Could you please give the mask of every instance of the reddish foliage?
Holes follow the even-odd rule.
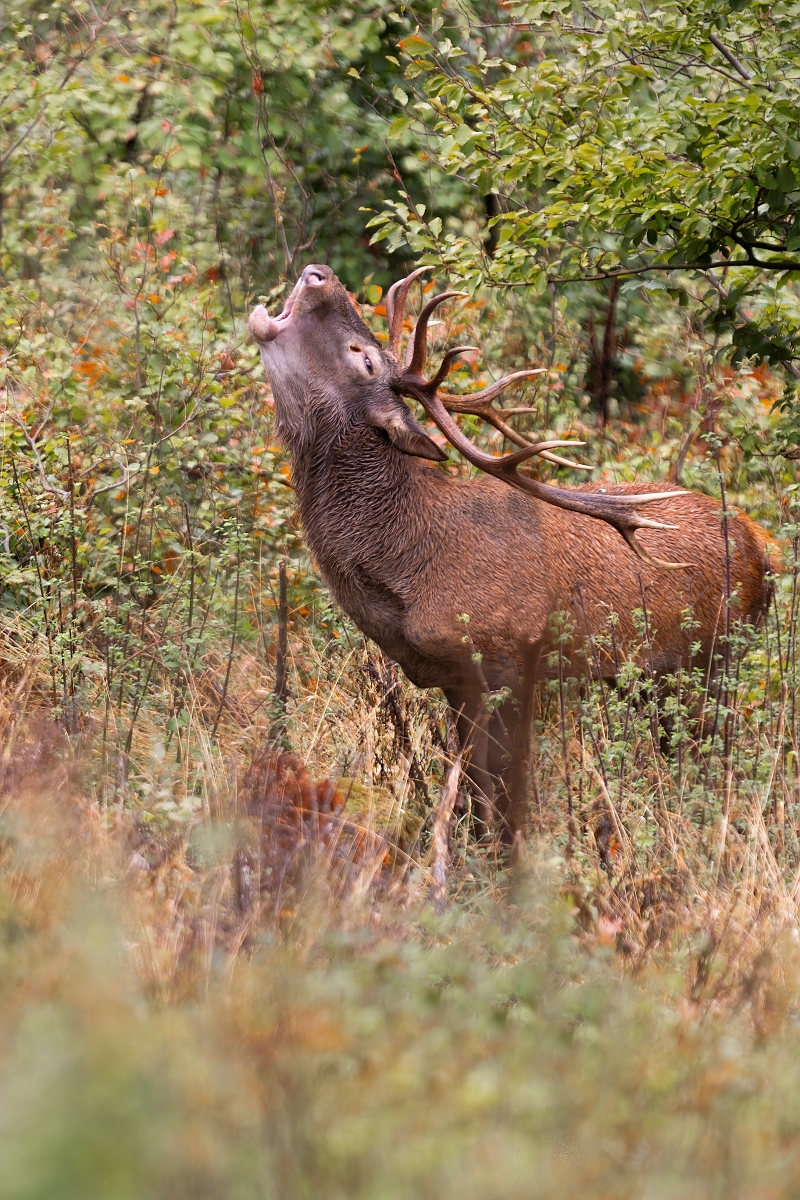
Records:
[[[237,889],[240,908],[247,908],[252,904],[255,880],[259,879],[257,890],[270,897],[278,912],[284,908],[293,890],[302,882],[308,868],[322,856],[327,861],[326,874],[328,884],[337,892],[351,884],[361,868],[386,861],[387,846],[381,835],[345,820],[343,813],[347,798],[331,779],[313,780],[305,764],[293,754],[266,749],[256,753],[242,781],[241,791],[248,813],[257,820],[259,832],[259,853],[257,857],[249,852],[239,855]]]
[[[330,779],[314,781],[305,765],[296,756],[286,752],[262,751],[255,755],[243,780],[243,785],[248,811],[264,825],[269,826],[271,834],[293,845],[299,840],[308,840],[328,834],[340,825],[339,814],[345,803],[345,798]]]

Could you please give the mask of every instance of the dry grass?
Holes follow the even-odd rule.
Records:
[[[510,879],[492,869],[487,856],[456,857],[451,883],[462,899],[434,918],[423,865],[410,872],[387,860],[381,835],[364,846],[328,785],[315,783],[285,756],[262,756],[242,779],[239,802],[218,800],[215,816],[199,815],[191,827],[162,823],[143,831],[141,811],[102,809],[63,736],[30,720],[21,729],[4,781],[0,883],[0,1168],[8,1197],[455,1196],[486,1197],[651,1195],[772,1197],[794,1195],[800,1137],[794,1024],[800,965],[793,929],[777,909],[756,913],[734,887],[717,890],[717,943],[692,939],[704,919],[689,916],[658,955],[636,962],[615,951],[618,918],[601,914],[576,933],[575,908],[562,897],[574,888],[575,866],[541,842],[530,846],[527,867]],[[688,870],[676,910],[691,913],[697,882]],[[756,918],[735,962],[729,953],[748,913]],[[708,990],[725,973],[735,988]]]

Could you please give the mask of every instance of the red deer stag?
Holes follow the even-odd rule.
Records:
[[[421,687],[440,687],[457,717],[461,740],[471,747],[470,773],[483,820],[498,816],[506,839],[524,827],[527,749],[533,681],[547,676],[549,618],[556,610],[571,609],[579,636],[605,629],[609,613],[618,614],[617,637],[622,642],[635,638],[632,614],[646,598],[656,672],[670,672],[690,657],[681,614],[691,602],[703,659],[708,662],[721,627],[728,565],[741,616],[754,622],[764,613],[768,595],[763,534],[748,518],[729,519],[729,557],[716,500],[687,490],[645,494],[634,484],[556,488],[519,473],[519,466],[534,455],[564,463],[553,451],[573,443],[554,441],[531,444],[507,424],[508,411],[494,409],[492,401],[508,384],[537,372],[519,371],[472,395],[445,395],[438,390],[462,346],[447,352],[435,376],[425,379],[426,331],[431,314],[443,300],[462,293],[445,292],[425,304],[401,361],[404,302],[418,269],[387,294],[388,348],[381,345],[361,320],[341,283],[327,266],[307,266],[281,313],[273,319],[260,304],[249,318],[275,398],[278,435],[290,449],[301,521],[319,567],[340,606]],[[484,474],[469,480],[456,479],[419,460],[447,458],[400,397],[414,397],[452,445]],[[475,414],[499,428],[520,450],[500,458],[478,450],[461,432],[451,413]],[[486,705],[486,692],[508,691],[509,699],[497,709]],[[611,679],[615,667],[609,656],[601,668]]]

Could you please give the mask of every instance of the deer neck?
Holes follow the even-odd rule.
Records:
[[[395,449],[383,434],[361,423],[335,437],[319,436],[303,449],[293,448],[293,475],[302,525],[310,548],[336,598],[364,629],[364,607],[373,611],[378,598],[404,607],[433,551],[434,535],[430,489],[445,481],[433,470]]]

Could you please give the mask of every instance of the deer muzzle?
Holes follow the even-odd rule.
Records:
[[[293,311],[304,292],[316,292],[319,288],[318,295],[327,293],[330,289],[331,281],[336,282],[335,277],[329,267],[311,266],[305,269],[288,299],[282,312],[276,317],[270,317],[265,307],[259,304],[252,313],[249,322],[249,329],[255,340],[262,345],[270,344],[289,324]],[[309,306],[306,298],[302,307],[306,310]],[[316,302],[312,299],[311,306]]]

